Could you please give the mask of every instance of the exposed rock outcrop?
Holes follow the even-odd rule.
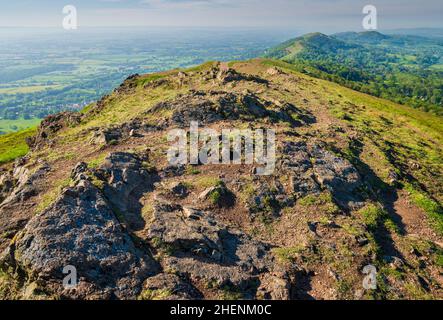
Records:
[[[129,122],[124,123],[120,125],[111,126],[106,128],[96,128],[92,134],[91,143],[98,145],[106,146],[111,144],[120,142],[122,140],[127,139],[131,137],[143,137],[144,134],[160,130],[165,128],[158,126],[153,126],[142,121],[143,120],[136,119]]]
[[[260,283],[260,275],[270,272],[274,267],[273,258],[268,245],[252,239],[242,232],[229,228],[208,213],[159,202],[155,207],[153,223],[148,227],[148,238],[158,251],[164,251],[165,255],[162,260],[162,265],[165,270],[177,272],[181,277],[188,278],[193,282],[222,289],[229,288],[242,291],[245,298],[253,298]]]
[[[46,117],[40,124],[36,136],[27,139],[28,146],[33,149],[40,147],[50,142],[56,133],[62,129],[70,126],[74,126],[80,123],[82,116],[79,112],[62,112],[57,114]]]
[[[43,286],[43,289],[62,297],[78,299],[84,299],[88,297],[130,299],[136,298],[140,291],[143,281],[149,276],[155,274],[157,268],[156,264],[152,258],[138,250],[130,237],[123,228],[117,218],[109,201],[102,192],[87,179],[84,166],[80,163],[74,175],[75,186],[65,189],[56,202],[39,215],[31,219],[23,231],[18,234],[8,249],[2,254],[1,261],[2,267],[11,270],[20,270],[20,274],[24,275],[27,282],[36,282]],[[63,271],[66,266],[76,267],[79,284],[75,289],[66,288],[63,283],[64,276]],[[127,187],[121,186],[121,192],[128,191]]]
[[[273,122],[287,122],[294,126],[298,126],[316,121],[309,113],[289,104],[284,104],[277,101],[274,102],[263,99],[251,93],[247,93],[237,94],[229,92],[205,92],[195,91],[189,94],[181,96],[172,101],[162,102],[153,107],[149,112],[154,114],[162,110],[166,110],[172,112],[171,123],[183,127],[189,126],[191,121],[197,121],[201,124],[208,124],[223,120],[236,120],[240,119],[244,120],[253,121],[263,119],[268,119]]]
[[[11,172],[4,173],[0,178],[0,208],[15,203],[22,202],[39,193],[35,184],[39,180],[43,179],[51,169],[49,165],[43,162],[32,174],[26,166],[18,164],[16,164]]]
[[[363,185],[360,175],[354,166],[347,160],[339,157],[318,144],[310,145],[302,141],[285,143],[283,150],[284,158],[282,162],[282,168],[289,171],[291,174],[292,186],[294,194],[299,198],[312,194],[317,194],[326,189],[330,191],[338,204],[342,207],[347,209],[351,208],[354,209],[364,205],[363,200],[360,194],[359,190]]]

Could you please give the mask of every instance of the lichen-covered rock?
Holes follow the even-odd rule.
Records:
[[[261,78],[257,76],[241,73],[240,73],[235,70],[230,68],[226,68],[226,69],[219,70],[217,74],[217,80],[224,84],[235,81],[247,81],[254,82],[258,84],[266,84],[266,86],[269,82],[265,79]]]
[[[6,171],[0,174],[0,204],[2,203],[5,198],[7,198],[12,191],[14,187],[15,183],[15,181],[11,173]]]
[[[122,227],[107,200],[99,190],[87,180],[79,180],[75,186],[64,190],[58,200],[41,214],[34,217],[18,235],[8,249],[1,255],[1,265],[12,270],[21,270],[20,274],[25,274],[27,281],[34,281],[43,285],[42,289],[48,291],[57,296],[74,299],[97,298],[106,298],[133,299],[139,294],[143,280],[157,271],[156,263],[148,256],[137,250],[131,238]],[[76,267],[79,284],[74,288],[66,288],[63,284],[64,276],[63,271],[66,266]]]
[[[15,166],[12,172],[4,174],[4,175],[0,180],[0,187],[2,191],[0,194],[0,208],[9,205],[22,202],[39,193],[35,184],[38,181],[44,178],[45,176],[51,169],[49,165],[43,162],[32,174],[27,167],[21,165]]]
[[[326,189],[330,191],[338,204],[344,208],[357,208],[363,206],[362,197],[359,193],[359,188],[362,187],[363,183],[359,174],[355,167],[347,160],[336,155],[317,144],[309,145],[303,141],[297,142],[286,142],[283,147],[283,151],[284,157],[281,163],[283,169],[288,171],[291,175],[292,188],[296,197],[300,198],[312,194],[317,194]]]
[[[363,183],[357,169],[347,160],[337,156],[331,152],[326,150],[318,145],[314,145],[310,149],[311,156],[314,160],[313,167],[315,177],[320,186],[329,190],[333,195],[339,205],[354,209],[365,205],[361,202],[362,198],[359,192],[359,188],[362,187]]]

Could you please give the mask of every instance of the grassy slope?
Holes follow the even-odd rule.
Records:
[[[264,67],[277,66],[298,76],[309,80],[313,84],[304,89],[317,92],[322,87],[320,99],[329,102],[329,111],[340,120],[348,123],[364,134],[364,138],[370,141],[382,151],[384,160],[391,165],[393,170],[398,170],[401,176],[404,172],[402,167],[407,167],[410,161],[420,163],[420,171],[408,173],[410,186],[419,194],[424,195],[429,203],[426,207],[433,208],[431,215],[439,220],[440,215],[434,213],[441,211],[442,191],[442,183],[434,178],[442,176],[442,157],[443,125],[440,118],[424,112],[388,101],[357,92],[334,83],[309,77],[299,73],[293,65],[281,61],[269,60],[255,60],[260,62]],[[180,92],[176,90],[163,90],[152,94],[143,90],[143,86],[150,81],[178,72],[178,70],[163,73],[146,75],[138,82],[139,88],[135,94],[127,96],[111,96],[106,103],[106,108],[96,115],[89,116],[83,124],[77,127],[69,129],[63,133],[65,145],[78,139],[81,132],[86,129],[96,126],[104,126],[121,123],[132,119],[141,114],[156,102],[171,98]],[[25,154],[27,149],[24,139],[33,133],[32,129],[0,137],[1,163],[7,162]],[[58,151],[51,150],[51,158],[63,157],[70,153],[62,148]],[[186,71],[193,71],[210,66],[211,62],[206,64]],[[386,168],[382,178],[387,179],[388,172]],[[420,197],[422,205],[424,200]]]
[[[400,84],[410,90],[417,89],[423,77],[421,68],[438,71],[438,67],[425,67],[418,64],[413,64],[419,56],[415,53],[409,54],[412,50],[412,44],[400,46],[392,39],[385,43],[379,42],[386,36],[376,33],[368,37],[369,33],[357,35],[362,39],[344,38],[337,36],[327,36],[320,34],[309,34],[286,42],[267,51],[266,57],[273,59],[279,59],[297,66],[298,70],[316,77],[335,82],[347,87],[356,89],[382,98],[430,111],[435,114],[441,115],[440,104],[429,99],[425,101],[416,97],[409,97],[404,94],[404,89],[400,90]],[[347,63],[343,64],[343,59],[349,59],[350,56],[357,56],[353,60],[368,61],[368,70],[361,70],[360,76],[369,79],[363,80],[353,80],[345,75],[341,75],[341,68],[349,67]],[[391,75],[395,75],[397,84],[393,87],[390,79],[388,82],[388,74],[378,71],[376,66],[378,62],[371,57],[375,55],[380,55],[384,61],[382,65],[394,67]],[[379,92],[370,88],[377,80],[370,74],[378,74],[384,78],[383,83],[389,90],[383,89]],[[432,86],[436,91],[439,87],[438,74],[426,76],[427,86]],[[397,53],[383,53],[384,47],[397,50]],[[387,61],[389,56],[399,58],[398,62]],[[371,49],[372,55],[366,57],[367,49]],[[353,71],[355,67],[348,69],[348,73]],[[429,42],[426,51],[431,50]],[[421,86],[420,91],[428,88]],[[438,47],[437,43],[433,43],[434,47]],[[324,71],[324,67],[331,71]],[[404,67],[410,70],[405,72]]]
[[[29,149],[25,141],[26,138],[31,136],[35,134],[36,130],[35,128],[31,128],[19,132],[2,135],[0,137],[0,164],[8,162],[25,155]]]
[[[405,187],[411,194],[411,200],[426,212],[433,221],[437,221],[436,226],[442,225],[441,202],[442,172],[442,143],[443,129],[439,118],[423,112],[360,93],[330,82],[313,78],[297,72],[292,65],[280,61],[266,60],[254,60],[247,63],[240,62],[228,64],[236,69],[243,65],[245,69],[241,72],[256,73],[266,77],[269,66],[277,66],[287,72],[296,75],[290,80],[291,90],[285,91],[286,82],[278,83],[279,92],[267,91],[261,94],[279,99],[285,99],[298,106],[318,112],[334,116],[337,122],[360,133],[355,139],[365,144],[365,150],[357,158],[369,166],[386,184],[389,179],[388,175],[389,169],[409,170],[408,164],[411,160],[420,164],[421,170],[410,172],[411,176],[402,181],[408,182]],[[152,161],[165,158],[163,146],[167,148],[164,138],[164,132],[147,136],[150,140],[136,143],[127,142],[105,148],[91,145],[90,140],[92,127],[104,127],[125,122],[137,117],[142,117],[149,122],[155,122],[166,114],[157,114],[157,119],[146,113],[155,103],[173,98],[180,93],[187,92],[191,87],[163,86],[144,89],[144,85],[151,81],[177,73],[177,70],[167,73],[143,76],[138,82],[134,92],[129,94],[112,94],[105,102],[103,110],[95,114],[92,106],[84,110],[86,116],[81,125],[63,130],[54,142],[57,147],[47,147],[32,153],[30,163],[37,163],[37,159],[44,159],[52,165],[54,176],[48,181],[47,194],[42,195],[37,211],[42,209],[55,200],[60,189],[69,183],[70,170],[78,161],[85,161],[92,167],[99,165],[110,152],[121,151],[151,149],[150,157]],[[306,222],[300,217],[300,210],[306,210],[309,220],[322,221],[321,216],[328,221],[334,208],[328,208],[329,201],[320,198],[322,203],[318,204],[318,199],[302,199],[295,210],[282,216],[288,219],[270,224],[264,222],[263,227],[269,233],[263,233],[269,243],[278,243],[280,248],[276,250],[276,255],[285,260],[292,260],[301,249],[289,243],[282,244],[274,240],[281,236],[273,231],[283,227],[285,235],[290,229],[286,223],[305,226]],[[314,264],[325,264],[324,260],[331,260],[333,269],[339,271],[345,277],[339,282],[341,291],[353,293],[346,286],[348,280],[360,284],[361,280],[356,272],[352,273],[351,269],[358,266],[353,252],[348,255],[347,247],[340,242],[338,251],[324,252],[328,247],[320,246],[320,253],[306,256]],[[343,227],[339,239],[343,233],[365,234],[361,229],[361,219],[368,226],[384,223],[384,212],[377,207],[371,206],[351,217],[343,216],[336,217]],[[200,191],[218,181],[219,173],[206,169],[185,174],[186,181]],[[24,136],[10,135],[17,145],[0,138],[0,150],[10,152],[23,146]],[[310,127],[297,129],[300,134],[308,133],[318,136],[322,136]],[[411,286],[410,298],[420,298],[422,293]],[[401,238],[400,244],[410,245],[412,240]],[[357,157],[353,150],[340,150],[349,153],[350,158]],[[147,206],[143,209],[149,214],[151,201],[146,200]],[[196,71],[211,65],[207,64],[187,71]],[[322,118],[318,117],[317,129],[322,127]],[[293,237],[305,235],[297,229]],[[209,81],[204,89],[212,89]],[[203,84],[199,84],[192,89],[202,88]],[[406,253],[411,250],[407,246]],[[300,239],[294,238],[294,243]],[[372,250],[371,244],[368,250]]]
[[[443,210],[441,204],[443,200],[443,123],[440,117],[389,101],[358,92],[324,80],[311,78],[300,74],[293,65],[281,61],[269,60],[263,60],[262,64],[269,66],[276,66],[310,80],[317,85],[312,86],[311,91],[322,87],[321,99],[328,99],[329,109],[334,116],[355,128],[362,134],[361,142],[365,140],[375,147],[373,153],[381,152],[380,159],[375,160],[375,155],[370,156],[367,160],[373,169],[380,167],[385,176],[380,177],[386,182],[389,180],[388,175],[390,170],[394,171],[401,177],[407,191],[411,194],[411,200],[425,211],[434,223],[434,227],[439,234],[443,234]],[[411,169],[412,163],[419,164],[420,168],[416,171]],[[352,153],[349,157],[356,157]]]
[[[10,120],[6,120],[4,119],[0,120],[0,132],[9,133],[16,132],[37,126],[41,121],[41,119],[38,119],[34,118],[32,119],[24,119]]]

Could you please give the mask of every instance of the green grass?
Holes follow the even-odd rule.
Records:
[[[272,250],[272,251],[279,262],[284,264],[293,263],[298,256],[303,252],[304,248],[303,246],[299,246],[295,247],[281,248],[276,248]]]
[[[316,206],[322,207],[323,211],[329,214],[333,214],[338,212],[339,210],[332,197],[331,193],[327,192],[324,192],[318,195],[309,195],[305,197],[298,200],[298,204],[305,207]]]
[[[321,96],[331,101],[328,111],[331,115],[362,133],[362,137],[357,140],[364,145],[362,148],[363,154],[358,154],[358,160],[369,166],[373,169],[376,168],[380,178],[385,184],[389,182],[388,175],[389,171],[401,168],[407,169],[396,171],[402,181],[408,179],[406,175],[413,176],[413,181],[417,181],[424,186],[429,194],[434,195],[437,199],[433,203],[416,195],[416,202],[427,211],[434,221],[437,229],[443,230],[440,215],[441,209],[437,209],[435,202],[441,203],[441,195],[439,191],[443,186],[443,179],[438,179],[442,173],[441,161],[443,154],[441,143],[443,139],[443,122],[440,117],[406,106],[358,92],[324,80],[314,79],[300,73],[297,67],[280,61],[266,60],[260,62],[266,66],[276,66],[289,73],[293,73],[302,78],[314,83],[314,86],[321,86],[325,89]],[[318,98],[318,92],[310,90],[311,83],[305,89],[306,94],[314,100]],[[411,163],[417,163],[422,168],[419,170],[407,170]],[[376,153],[379,161],[375,161],[368,148],[373,148],[372,153]],[[388,223],[388,227],[394,226]]]
[[[214,61],[208,61],[204,63],[203,64],[191,67],[184,70],[184,72],[198,72],[209,69],[214,66],[216,62]]]
[[[16,133],[12,133],[4,135],[0,135],[0,164],[9,162],[14,160],[27,154],[29,150],[28,144],[27,146],[25,139],[32,136],[36,133],[36,128],[30,128],[32,129],[27,129]]]
[[[164,300],[171,296],[172,292],[168,289],[163,289],[151,290],[147,289],[143,290],[139,297],[138,296],[138,300]]]
[[[137,80],[137,85],[139,86],[143,86],[149,83],[154,81],[165,77],[164,75],[158,74],[150,74],[150,75],[143,77],[142,78]]]
[[[443,235],[443,208],[439,204],[424,193],[417,190],[410,184],[406,184],[405,189],[409,192],[411,196],[411,200],[419,207],[425,211],[431,221],[431,224],[435,230],[437,232],[441,235]]]
[[[64,86],[56,85],[33,85],[31,86],[12,87],[6,88],[0,88],[0,94],[10,94],[8,95],[18,94],[33,93],[42,91],[47,90],[56,89],[60,89]]]
[[[243,293],[237,288],[232,288],[228,286],[226,286],[221,289],[221,297],[219,297],[223,300],[230,301],[235,301],[242,300],[243,298]]]
[[[221,181],[219,178],[220,177],[208,176],[201,176],[203,177],[194,178],[193,177],[191,181],[188,182],[193,186],[199,188],[208,189],[206,188],[214,187],[219,185]]]
[[[108,152],[104,152],[97,157],[93,159],[88,162],[88,167],[94,169],[98,168],[101,164],[102,165],[109,154]]]
[[[434,297],[430,294],[426,292],[423,288],[418,285],[414,283],[408,283],[404,286],[406,291],[412,300],[434,300]]]
[[[41,120],[42,119],[35,119],[37,118],[29,119],[25,119],[21,118],[21,119],[14,120],[4,119],[0,120],[0,133],[10,133],[19,131],[27,129],[33,127],[35,127],[40,124]]]
[[[358,215],[362,218],[365,224],[368,228],[370,231],[374,231],[378,228],[379,224],[382,220],[384,220],[387,215],[386,211],[374,204],[371,204],[358,211]]]

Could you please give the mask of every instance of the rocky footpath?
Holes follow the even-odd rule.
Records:
[[[216,213],[181,205],[160,194],[153,201],[154,212],[149,224],[141,218],[141,206],[138,200],[146,193],[154,192],[156,183],[168,174],[151,171],[144,167],[144,155],[120,152],[110,154],[99,168],[90,170],[85,162],[76,165],[71,174],[71,186],[63,190],[57,200],[40,214],[31,219],[3,253],[0,262],[4,270],[12,271],[26,279],[27,286],[38,284],[39,288],[48,294],[71,299],[136,299],[140,294],[155,290],[167,290],[175,298],[186,299],[202,297],[201,287],[219,288],[243,298],[252,299],[258,297],[280,299],[289,299],[295,271],[277,264],[269,244],[255,240],[242,231],[218,221]],[[305,143],[289,143],[284,146],[286,158],[282,163],[282,169],[292,173],[292,193],[272,191],[260,182],[252,199],[251,212],[261,211],[270,197],[278,209],[295,205],[292,199],[312,194],[318,194],[325,188],[335,195],[339,194],[338,202],[346,206],[356,203],[354,192],[362,183],[357,172],[350,163],[329,153],[317,145],[309,146]],[[235,195],[223,184],[204,190],[198,199],[203,203],[215,192],[220,195],[220,206],[233,206]],[[43,167],[25,180],[26,174],[17,175],[23,178],[3,203],[7,205],[11,201],[19,201],[33,180],[45,171]],[[65,266],[76,266],[80,285],[74,289],[63,287],[64,271]],[[170,190],[177,198],[186,198],[188,194],[186,186],[177,184]],[[147,247],[134,242],[133,231],[145,230]],[[317,161],[310,161],[315,156]]]
[[[80,163],[73,169],[71,186],[63,190],[55,203],[29,221],[24,229],[17,234],[9,247],[2,253],[0,263],[4,270],[20,275],[29,289],[35,285],[50,296],[73,299],[134,299],[147,290],[154,290],[156,284],[174,293],[171,297],[182,298],[197,298],[202,296],[198,289],[191,284],[197,283],[240,292],[242,297],[252,299],[258,294],[271,297],[289,298],[289,281],[285,271],[276,267],[269,245],[254,240],[244,233],[219,222],[214,214],[178,205],[162,199],[155,202],[153,221],[146,229],[147,235],[146,241],[152,245],[150,250],[137,248],[130,231],[144,228],[136,223],[141,218],[136,216],[140,209],[136,204],[141,194],[152,191],[154,182],[158,179],[157,174],[143,168],[143,159],[138,155],[126,153],[115,153],[110,155],[99,169],[89,169],[85,163]],[[64,270],[68,266],[75,266],[81,284],[74,289],[63,286]],[[260,279],[277,278],[281,286],[262,286]],[[156,261],[151,253],[168,253]]]

